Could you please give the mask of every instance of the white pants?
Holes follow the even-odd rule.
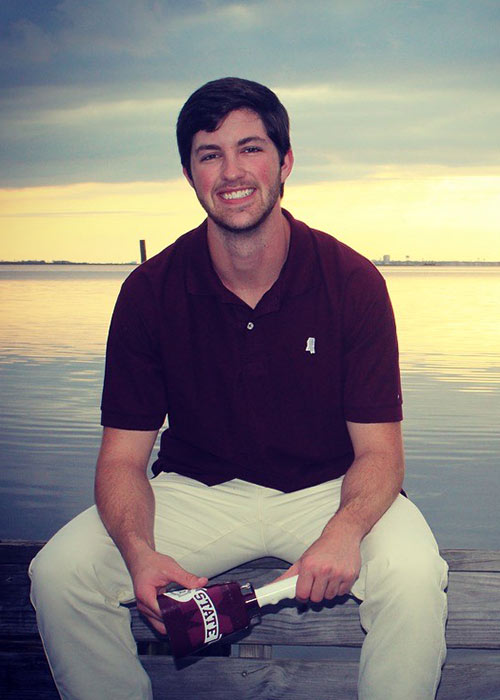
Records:
[[[39,629],[61,698],[76,700],[141,700],[152,697],[149,679],[138,659],[127,608],[120,604],[134,599],[131,580],[122,558],[103,525],[94,506],[71,521],[54,536],[31,563],[32,601],[37,610]],[[407,499],[400,495],[365,538],[361,545],[362,569],[351,593],[361,600],[360,619],[366,635],[361,654],[358,693],[362,700],[429,700],[434,698],[445,654],[445,633],[447,564],[440,558],[434,537],[419,510]],[[198,575],[211,576],[260,556],[272,555],[294,563],[321,532],[339,504],[342,479],[288,494],[236,480],[210,488],[187,477],[163,473],[152,481],[156,501],[155,534],[157,550],[175,558],[182,567]]]

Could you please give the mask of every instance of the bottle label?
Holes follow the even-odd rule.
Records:
[[[205,639],[205,643],[216,642],[220,637],[218,615],[212,600],[204,589],[199,589],[194,596],[194,598],[202,615],[204,623]]]
[[[181,603],[186,603],[194,601],[201,614],[204,628],[204,645],[218,641],[221,637],[217,612],[212,600],[204,588],[198,589],[185,589],[168,593],[165,595]]]

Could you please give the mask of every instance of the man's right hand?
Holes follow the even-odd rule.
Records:
[[[134,586],[138,609],[148,620],[155,629],[162,634],[167,634],[162,618],[157,600],[158,595],[169,583],[176,583],[187,589],[202,587],[208,583],[207,577],[199,577],[183,569],[172,557],[151,550],[144,554],[133,564],[129,566]]]

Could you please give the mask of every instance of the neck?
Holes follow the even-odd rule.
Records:
[[[232,233],[221,229],[209,218],[207,232],[209,249],[213,265],[220,279],[225,286],[254,309],[262,297],[272,286],[277,279],[288,254],[290,235],[290,226],[279,208],[275,215],[268,218],[264,224],[254,231],[246,233]]]

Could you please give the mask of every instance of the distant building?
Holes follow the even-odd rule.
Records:
[[[383,257],[383,264],[385,265],[390,264],[390,255],[386,254]]]

